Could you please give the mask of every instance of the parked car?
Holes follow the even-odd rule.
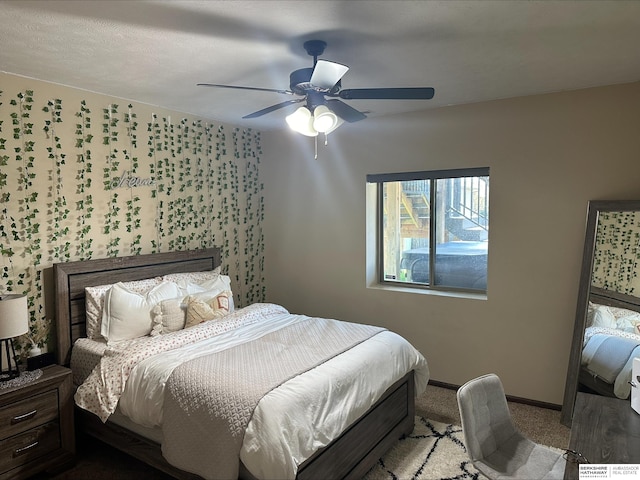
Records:
[[[436,263],[435,267],[436,285],[485,290],[487,283],[487,270],[488,242],[462,241],[456,241],[439,244],[436,249]],[[429,247],[404,250],[401,261],[401,269],[409,282],[417,283],[430,284],[429,273]]]

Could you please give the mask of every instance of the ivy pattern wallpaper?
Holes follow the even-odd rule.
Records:
[[[638,262],[640,258],[640,212],[626,211],[622,212],[600,212],[598,221],[592,278],[592,284],[598,287],[617,292],[636,296],[640,296],[640,287],[638,277]]]
[[[18,340],[22,356],[34,344],[49,348],[55,311],[47,311],[43,272],[58,262],[203,248],[215,246],[222,248],[223,271],[231,276],[236,305],[241,306],[264,300],[263,274],[264,254],[262,224],[264,213],[263,187],[259,174],[261,150],[259,132],[214,124],[198,118],[153,108],[147,105],[124,102],[88,92],[36,82],[33,88],[14,88],[27,80],[2,75],[0,85],[0,241],[1,263],[0,295],[15,293],[28,295],[30,333]]]

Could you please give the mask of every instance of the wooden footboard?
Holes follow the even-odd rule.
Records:
[[[617,398],[614,392],[614,385],[607,383],[599,377],[596,377],[583,367],[581,367],[578,376],[579,384],[578,391],[584,391],[588,393],[598,393],[598,394],[610,397]]]
[[[412,432],[414,427],[415,405],[415,389],[412,371],[388,389],[375,405],[336,440],[302,464],[298,472],[297,478],[302,480],[317,479],[360,479],[373,467],[378,459],[392,447],[399,438]]]
[[[303,463],[296,478],[303,480],[360,479],[401,437],[410,433],[414,427],[415,405],[415,392],[413,370],[389,388],[376,404],[337,439]],[[200,477],[178,469],[169,464],[162,455],[160,445],[153,441],[110,422],[103,423],[94,415],[83,410],[78,410],[76,418],[79,428],[84,432],[178,479],[187,480],[199,479]],[[251,475],[241,475],[241,478],[251,478]]]

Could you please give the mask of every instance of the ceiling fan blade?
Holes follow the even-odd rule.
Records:
[[[294,92],[287,90],[272,89],[256,87],[251,87],[228,85],[219,84],[203,83],[198,83],[197,86],[202,86],[223,88],[236,89],[246,90],[261,91],[271,92],[283,94],[294,95]]]
[[[364,114],[350,106],[340,100],[335,99],[327,100],[327,104],[331,110],[341,118],[346,121],[352,123],[367,118]]]
[[[310,81],[312,85],[321,89],[331,90],[336,84],[349,69],[349,67],[341,64],[324,60],[318,60],[314,68]]]
[[[376,88],[354,89],[347,89],[339,92],[339,97],[343,99],[406,99],[429,99],[433,98],[435,92],[433,88],[427,87],[411,87],[409,88]]]
[[[304,97],[299,99],[289,100],[260,110],[247,115],[242,117],[244,119],[256,118],[282,108],[286,107],[286,106],[304,101]]]

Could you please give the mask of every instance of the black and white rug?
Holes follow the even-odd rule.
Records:
[[[416,415],[414,430],[412,434],[402,439],[369,471],[363,480],[453,480],[472,479],[476,480],[484,478],[472,464],[469,459],[463,441],[462,427],[458,426],[445,424]]]

